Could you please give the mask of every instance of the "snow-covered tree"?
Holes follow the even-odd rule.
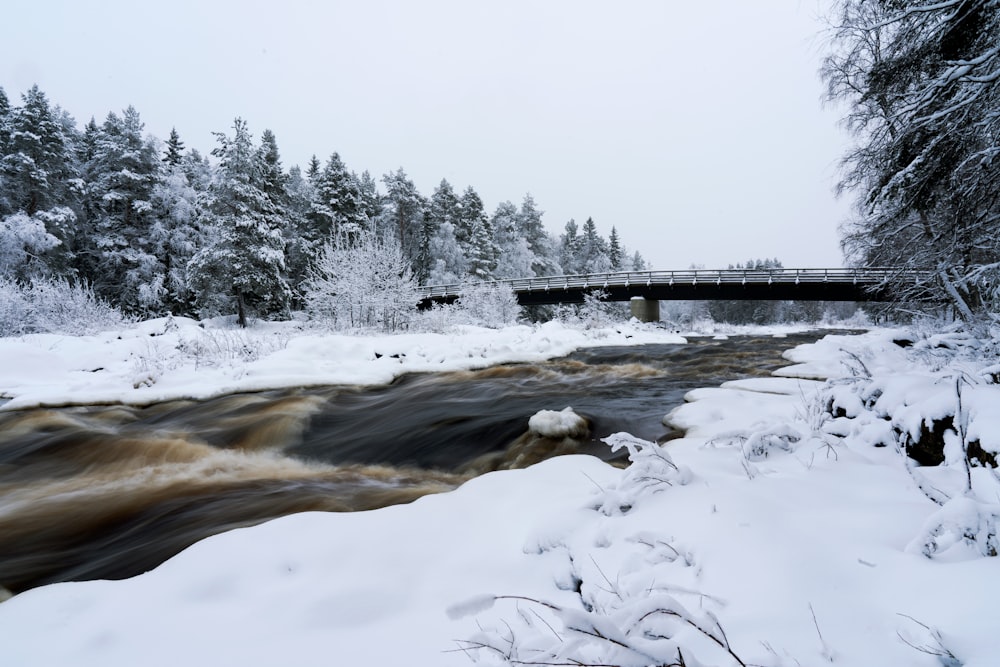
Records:
[[[0,218],[0,275],[23,281],[46,273],[46,268],[41,258],[46,252],[59,245],[60,241],[54,236],[46,231],[44,224],[37,216],[28,216],[24,211]]]
[[[836,4],[832,52],[825,61],[823,72],[830,99],[850,103],[847,121],[859,142],[845,157],[845,175],[840,187],[857,193],[857,217],[844,228],[843,246],[851,263],[921,269],[937,274],[937,295],[951,301],[966,318],[974,318],[976,310],[993,308],[1000,300],[1000,146],[997,140],[1000,114],[1000,8],[995,0],[944,0],[937,2],[910,0],[839,0]],[[902,298],[919,295],[911,292],[898,294]]]
[[[608,257],[612,271],[618,271],[622,270],[624,262],[623,249],[616,229],[613,225],[608,245]]]
[[[303,175],[299,166],[294,166],[289,170],[286,189],[287,195],[287,220],[282,230],[285,242],[286,266],[288,281],[296,300],[296,307],[302,305],[299,301],[301,284],[306,278],[310,263],[319,250],[319,245],[310,240],[310,227],[308,222],[314,195],[313,184]]]
[[[181,140],[176,128],[172,128],[169,138],[166,143],[166,149],[162,161],[168,165],[174,167],[179,166],[182,160],[185,146]]]
[[[491,225],[488,220],[482,219],[473,227],[468,249],[468,273],[477,280],[488,280],[493,278],[497,262],[498,250],[494,242]]]
[[[0,177],[4,191],[0,197],[0,217],[22,212],[42,223],[47,233],[57,238],[61,242],[46,254],[44,261],[50,271],[63,274],[71,272],[73,226],[77,218],[75,208],[81,187],[75,164],[73,133],[67,130],[68,119],[62,111],[51,106],[46,96],[36,85],[23,94],[21,106],[10,108],[7,114],[5,148],[0,157]]]
[[[367,227],[369,221],[366,215],[363,196],[358,179],[348,170],[336,151],[330,157],[324,167],[313,181],[315,197],[310,218],[311,226],[310,241],[317,242],[340,233],[355,234]]]
[[[416,282],[395,236],[365,229],[353,234],[339,233],[325,243],[303,286],[304,298],[307,310],[312,317],[336,328],[374,328],[393,330],[406,326],[417,308]]]
[[[427,203],[417,190],[413,182],[408,178],[403,169],[383,175],[382,180],[386,187],[383,209],[378,228],[384,233],[393,235],[417,273],[426,273],[425,266],[426,259],[421,257],[422,239],[425,213]]]
[[[143,135],[144,126],[137,111],[131,105],[119,116],[111,112],[88,147],[91,157],[84,166],[86,178],[87,237],[77,243],[85,258],[81,264],[99,296],[116,302],[130,312],[152,313],[160,310],[164,294],[165,270],[159,259],[151,250],[151,235],[154,218],[151,198],[161,165],[153,140]]]
[[[528,240],[522,235],[519,223],[518,209],[510,202],[502,202],[497,208],[492,217],[491,224],[494,235],[494,243],[498,250],[498,257],[494,275],[497,279],[526,277],[534,275],[533,268],[535,257],[531,250]]]
[[[206,221],[212,228],[213,243],[196,254],[188,265],[189,280],[203,313],[216,314],[235,308],[240,326],[247,327],[249,311],[268,316],[286,315],[290,293],[284,278],[284,246],[277,206],[264,189],[260,152],[255,149],[245,120],[237,118],[233,124],[234,135],[230,137],[223,133],[215,133],[219,146],[212,152],[219,160],[219,166],[210,190]]]
[[[580,253],[581,241],[578,227],[574,219],[570,219],[565,225],[563,234],[560,236],[559,245],[559,262],[566,274],[577,274],[582,272],[582,264],[580,260]]]
[[[611,262],[609,256],[608,242],[597,232],[596,225],[589,216],[583,226],[579,241],[579,247],[577,259],[580,273],[594,273],[605,272],[611,269]]]
[[[149,236],[149,250],[161,263],[163,275],[163,307],[171,313],[181,315],[193,314],[195,305],[192,292],[188,284],[187,265],[197,251],[206,244],[205,234],[200,225],[201,216],[202,195],[190,182],[182,162],[175,165],[167,165],[153,187],[150,198],[153,209],[153,220]]]
[[[427,246],[426,252],[421,251],[421,256],[427,256],[427,279],[421,284],[445,284],[459,282],[467,276],[468,264],[464,249],[459,243],[456,230],[460,211],[459,200],[449,182],[444,178],[432,194],[422,233],[421,244]],[[418,276],[424,268],[421,264],[418,268]]]
[[[527,242],[533,256],[532,265],[532,271],[534,276],[555,275],[562,273],[562,269],[559,262],[559,254],[557,244],[553,238],[545,229],[542,222],[543,212],[538,209],[533,197],[529,192],[523,199],[517,218],[518,228],[521,235]]]

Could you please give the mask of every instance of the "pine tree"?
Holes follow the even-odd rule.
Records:
[[[245,121],[238,117],[233,124],[234,135],[230,137],[223,133],[214,133],[220,145],[212,152],[219,160],[218,172],[211,188],[208,219],[214,230],[214,243],[196,254],[189,264],[188,271],[199,302],[204,312],[220,312],[229,307],[236,306],[239,326],[247,327],[249,312],[276,314],[287,312],[289,291],[283,276],[285,265],[281,230],[277,225],[277,209],[263,188],[262,165]]]
[[[176,128],[172,128],[169,139],[166,144],[166,150],[162,160],[168,165],[174,167],[180,165],[182,160],[185,147],[178,134]]]

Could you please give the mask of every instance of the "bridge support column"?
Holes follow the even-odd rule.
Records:
[[[658,300],[647,300],[642,297],[632,297],[630,303],[632,316],[642,322],[656,322],[660,320],[660,304]]]

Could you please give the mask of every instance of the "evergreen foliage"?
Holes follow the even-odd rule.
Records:
[[[212,159],[185,145],[174,127],[165,143],[145,133],[139,112],[131,106],[98,122],[93,117],[78,130],[72,118],[35,86],[21,96],[22,103],[14,106],[0,88],[0,279],[27,284],[51,279],[66,280],[130,316],[235,314],[244,327],[251,317],[287,317],[290,307],[306,307],[319,314],[315,293],[317,270],[333,256],[356,263],[365,248],[388,262],[400,253],[403,263],[389,273],[424,285],[559,274],[563,265],[582,269],[610,265],[607,246],[590,220],[568,255],[542,224],[543,215],[529,193],[518,207],[505,200],[490,217],[477,190],[469,185],[460,194],[444,179],[427,199],[402,168],[376,179],[351,172],[336,152],[323,164],[313,155],[305,169],[283,167],[275,134],[265,129],[256,146],[245,121],[237,117],[230,135],[217,133]],[[392,324],[379,315],[378,326],[402,326],[405,317]],[[69,294],[74,287],[46,292]]]
[[[185,147],[178,134],[176,128],[172,128],[169,138],[166,144],[166,150],[162,161],[173,167],[180,165]]]
[[[238,325],[246,327],[250,312],[269,317],[287,316],[290,291],[284,279],[284,243],[281,231],[280,207],[267,192],[268,185],[262,176],[264,169],[259,151],[253,148],[252,139],[245,121],[238,117],[233,124],[234,135],[230,137],[223,133],[215,133],[219,146],[212,152],[219,160],[219,167],[209,191],[207,218],[212,228],[213,243],[193,256],[188,268],[191,283],[203,314],[214,315],[236,310]]]

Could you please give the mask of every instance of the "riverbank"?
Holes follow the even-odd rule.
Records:
[[[606,345],[638,345],[654,343],[683,343],[685,339],[677,333],[655,326],[633,322],[593,328],[574,327],[555,321],[535,326],[515,326],[498,329],[454,325],[445,333],[423,333],[347,335],[328,333],[293,322],[259,323],[243,331],[228,324],[169,317],[142,322],[121,330],[86,336],[34,334],[0,340],[0,409],[9,410],[48,406],[114,404],[143,405],[186,398],[197,400],[240,392],[329,385],[381,385],[407,373],[467,370],[515,362],[533,362],[563,356],[577,349]],[[797,328],[773,328],[776,333]]]
[[[982,349],[956,335],[916,337],[900,332],[879,331],[859,336],[830,336],[787,353],[794,365],[778,377],[747,380],[692,392],[667,420],[687,433],[664,448],[631,442],[635,464],[623,472],[590,457],[564,456],[523,470],[489,473],[451,491],[402,506],[352,514],[304,513],[206,539],[151,572],[125,581],[63,584],[28,591],[0,605],[0,639],[5,665],[327,664],[463,665],[476,656],[496,664],[499,650],[527,659],[584,660],[626,665],[676,660],[678,649],[691,663],[791,665],[947,664],[990,665],[998,647],[989,610],[1000,591],[998,559],[994,558],[997,481],[989,467],[964,468],[964,454],[973,440],[986,450],[997,447],[997,391]],[[961,436],[942,435],[943,464],[914,467],[897,451],[898,435],[945,418],[949,405]],[[588,641],[574,648],[570,640],[587,635]],[[955,377],[982,378],[958,385]]]

